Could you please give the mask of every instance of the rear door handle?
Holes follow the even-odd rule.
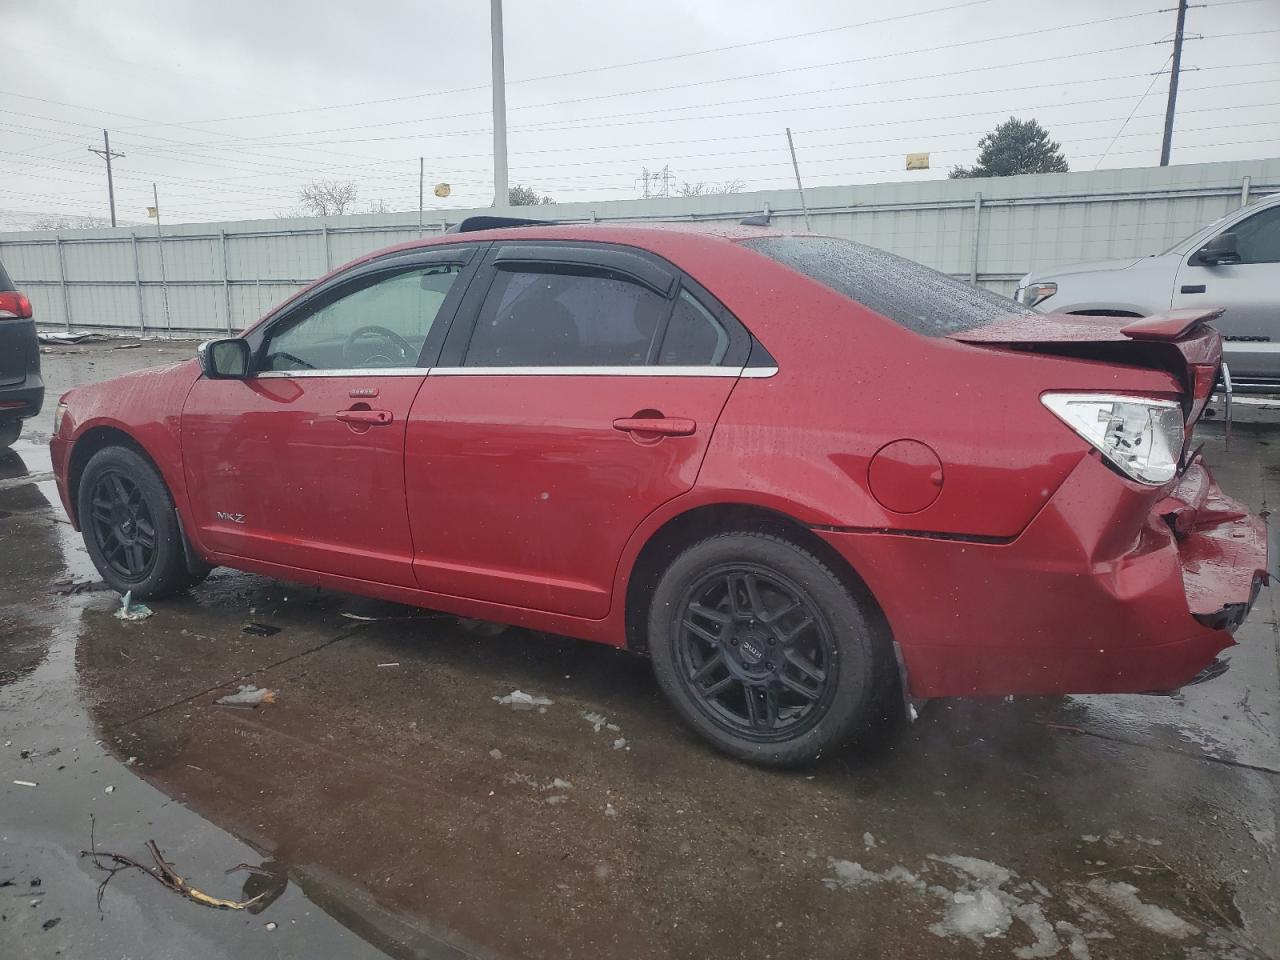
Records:
[[[624,432],[655,434],[665,436],[690,436],[696,432],[696,421],[685,418],[654,418],[634,417],[614,419],[613,424],[614,429]]]
[[[1181,286],[1180,291],[1183,294],[1198,294],[1206,292],[1206,285],[1202,284],[1188,284]]]
[[[350,424],[371,425],[386,425],[392,423],[394,418],[392,412],[385,410],[359,409],[339,410],[334,416],[339,420]]]

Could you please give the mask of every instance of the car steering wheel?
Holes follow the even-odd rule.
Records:
[[[386,365],[399,366],[406,360],[416,357],[418,351],[406,340],[394,331],[378,325],[366,325],[358,328],[349,335],[342,348],[343,362],[350,367],[360,367],[369,365],[370,361],[377,359],[386,361]],[[398,350],[400,354],[399,364],[393,358],[376,353],[368,354],[358,361],[353,360],[353,348],[358,340],[369,335],[378,336],[388,345]]]

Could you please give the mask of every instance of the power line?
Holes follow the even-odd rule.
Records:
[[[965,0],[946,6],[784,36],[726,45],[687,52],[506,81],[507,86],[559,79],[677,60],[822,35],[971,7],[991,2],[991,0]],[[487,90],[489,85],[480,85],[339,104],[333,104],[295,110],[267,112],[185,121],[190,124],[213,123],[249,119],[257,119],[376,105]],[[155,122],[153,126],[165,126],[170,124]]]

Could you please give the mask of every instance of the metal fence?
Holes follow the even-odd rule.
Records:
[[[809,189],[806,196],[811,228],[816,232],[853,239],[897,253],[966,280],[1009,294],[1023,272],[1070,262],[1156,253],[1256,196],[1280,190],[1280,159],[967,180],[920,181]],[[338,265],[381,247],[440,232],[469,214],[494,213],[493,209],[272,220],[166,226],[163,231],[124,228],[0,234],[0,259],[17,285],[30,296],[40,324],[78,330],[188,336],[240,330],[305,284]],[[547,205],[523,212],[561,221],[732,221],[767,211],[773,225],[790,230],[805,229],[797,192],[792,190],[708,196]]]

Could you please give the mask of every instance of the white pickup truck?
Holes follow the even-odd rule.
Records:
[[[1179,307],[1225,307],[1225,313],[1214,324],[1224,337],[1224,356],[1236,389],[1267,391],[1280,390],[1280,194],[1244,206],[1158,255],[1066,265],[1060,268],[1029,273],[1020,282],[1014,298],[1044,312],[1144,317]]]

